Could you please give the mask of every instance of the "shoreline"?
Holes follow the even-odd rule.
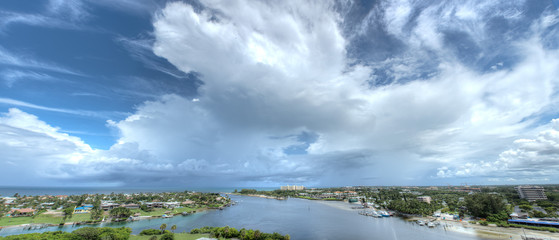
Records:
[[[229,194],[239,196],[257,197],[262,198],[270,199],[283,200],[287,200],[288,198],[281,197],[277,197],[269,196],[261,194],[249,194],[231,193],[227,193]]]
[[[431,217],[414,217],[408,218],[398,217],[405,221],[413,222],[417,220],[428,221],[432,221],[440,223],[439,227],[443,227],[447,230],[463,234],[489,239],[499,239],[522,240],[522,236],[532,237],[549,240],[550,239],[554,239],[559,240],[559,233],[555,233],[544,231],[540,231],[528,229],[516,228],[509,228],[499,227],[495,225],[484,226],[477,224],[471,224],[467,221],[443,220],[439,218]],[[357,209],[352,209],[350,203],[336,201],[312,200],[328,206],[348,211],[356,212],[360,211]]]
[[[163,218],[162,216],[141,216],[133,218],[137,218],[131,221],[125,220],[127,221],[108,221],[91,223],[79,222],[66,222],[62,225],[58,224],[46,223],[29,223],[14,225],[0,226],[0,230],[10,228],[21,228],[25,229],[27,227],[34,229],[36,229],[32,227],[38,227],[38,229],[49,227],[65,226],[82,225],[89,225],[94,226],[109,223],[127,222],[131,222]],[[196,212],[188,214],[187,216],[197,213],[202,213],[211,210],[219,210],[217,209],[213,209],[204,207],[206,208],[201,208],[196,210]],[[173,218],[177,216],[184,216],[181,214],[176,214],[168,218]]]
[[[495,225],[484,226],[477,224],[472,224],[466,221],[447,220],[431,217],[411,217],[403,220],[413,222],[419,220],[433,222],[437,222],[441,225],[437,227],[442,227],[446,230],[479,237],[491,239],[503,239],[522,240],[522,236],[533,237],[540,239],[559,239],[559,233],[554,233],[550,232],[519,228],[509,228],[499,227]]]

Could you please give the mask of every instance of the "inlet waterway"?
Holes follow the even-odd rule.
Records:
[[[133,234],[138,234],[142,229],[157,228],[164,223],[170,228],[173,224],[177,226],[176,232],[190,231],[191,229],[206,226],[228,226],[236,228],[258,229],[264,232],[276,232],[290,235],[292,239],[395,239],[415,239],[419,240],[444,239],[451,240],[474,239],[485,239],[472,234],[447,230],[443,227],[429,228],[396,217],[384,218],[376,218],[359,215],[356,210],[350,208],[349,203],[337,202],[326,202],[297,199],[280,200],[242,196],[229,196],[239,204],[222,210],[213,210],[194,214],[187,216],[178,216],[171,218],[160,218],[122,223],[109,223],[89,226],[103,226],[116,227],[125,226],[133,229]],[[10,227],[0,230],[0,236],[37,232],[52,231],[71,231],[87,225],[79,226],[49,227],[40,229],[28,230],[18,227]]]

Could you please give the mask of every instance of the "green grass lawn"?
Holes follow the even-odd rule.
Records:
[[[131,210],[135,213],[139,212],[141,216],[160,216],[164,214],[166,213],[164,212],[171,211],[174,215],[175,213],[190,212],[194,210],[198,210],[195,208],[182,207],[180,208],[176,208],[172,210],[166,209],[161,209],[157,208],[153,210],[155,211],[146,212],[141,210],[142,209],[137,209]]]
[[[180,233],[175,233],[175,240],[194,240],[205,237],[208,238],[209,238],[209,234],[198,234]],[[148,240],[152,237],[151,236],[147,236],[131,235],[129,239],[130,240]],[[160,237],[161,236],[157,236],[159,240]]]
[[[58,224],[62,222],[62,216],[47,214],[41,213],[43,214],[36,215],[34,218],[30,217],[18,217],[14,218],[8,217],[0,217],[0,226],[9,226],[14,225],[29,224],[33,223],[38,224]],[[171,211],[173,214],[185,212],[190,212],[201,208],[180,207],[182,208],[176,208],[172,210],[166,209],[156,209],[150,212],[145,212],[139,209],[132,210],[134,213],[139,212],[143,216],[160,216],[164,214],[168,211]],[[91,220],[91,213],[81,213],[79,214],[73,214],[71,218],[66,220],[65,222],[80,222],[87,221]]]
[[[9,217],[4,217],[0,218],[0,226],[7,226],[33,223],[38,224],[58,224],[62,222],[62,216],[58,216],[50,214],[43,214],[36,215],[34,218],[30,217],[17,217],[13,218]],[[86,221],[90,220],[91,214],[89,213],[84,213],[80,214],[73,214],[72,218],[66,220],[66,222],[77,222]]]

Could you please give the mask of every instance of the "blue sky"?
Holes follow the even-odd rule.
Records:
[[[0,4],[0,149],[0,162],[4,167],[0,180],[6,185],[147,186],[277,186],[281,184],[302,184],[312,186],[367,185],[416,185],[557,183],[559,167],[558,85],[559,67],[558,37],[559,15],[556,1],[324,1],[194,1],[71,0],[30,1],[6,0]]]

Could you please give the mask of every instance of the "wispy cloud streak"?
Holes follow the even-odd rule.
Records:
[[[0,104],[3,104],[13,106],[23,107],[41,110],[68,114],[84,116],[91,117],[106,119],[113,117],[122,117],[127,115],[127,113],[121,112],[100,111],[78,110],[59,108],[48,107],[34,104],[26,102],[8,98],[0,98]]]

